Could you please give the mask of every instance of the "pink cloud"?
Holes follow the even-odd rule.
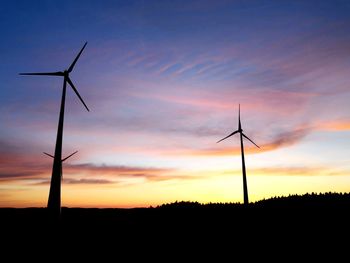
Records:
[[[325,176],[323,175],[332,176],[349,176],[350,171],[346,169],[338,169],[330,167],[314,166],[307,167],[303,166],[292,166],[280,167],[270,167],[250,168],[249,170],[252,175],[271,176]],[[224,171],[223,174],[240,174],[242,170],[231,170],[229,171]]]
[[[271,142],[266,142],[261,144],[259,143],[260,148],[257,148],[246,141],[245,146],[245,152],[250,154],[257,153],[262,153],[275,150],[280,148],[287,147],[298,143],[311,131],[308,129],[301,128],[291,131],[282,133],[274,137]],[[241,155],[240,147],[227,147],[217,144],[210,148],[201,149],[195,150],[190,150],[179,153],[183,155],[206,156],[218,156]]]
[[[76,164],[64,163],[63,166],[64,179],[67,184],[98,184],[117,183],[120,178],[128,179],[137,178],[142,178],[149,181],[181,180],[196,179],[189,175],[182,175],[177,169],[134,166],[108,165],[99,165],[87,163],[83,164]],[[32,181],[36,181],[36,184],[46,184],[50,180],[52,165],[52,159],[46,159],[40,155],[29,154],[28,152],[14,151],[9,151],[9,153],[0,153],[0,161],[2,165],[0,168],[0,182]],[[84,176],[81,178],[76,178],[77,175]]]
[[[316,129],[320,130],[331,131],[350,131],[350,120],[348,119],[336,119],[338,120],[322,121],[314,125]]]

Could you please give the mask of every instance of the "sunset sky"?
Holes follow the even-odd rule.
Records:
[[[251,202],[274,196],[315,192],[350,192],[350,1],[205,1],[4,1],[0,5],[0,110],[0,207],[46,206],[53,160],[41,152],[54,153],[63,78],[54,77],[18,76],[19,72],[59,71],[68,68],[86,40],[88,44],[70,76],[90,109],[86,111],[70,88],[67,92],[63,145],[63,158],[75,151],[80,151],[63,164],[62,206],[77,207],[147,207],[178,200],[206,202],[243,202],[243,195],[239,135],[217,144],[215,142],[237,129],[239,102],[244,132],[259,145],[261,150],[245,140],[249,197]]]

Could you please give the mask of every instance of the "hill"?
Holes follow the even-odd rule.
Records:
[[[74,227],[78,228],[83,225],[88,224],[92,226],[96,224],[114,229],[135,229],[152,228],[156,230],[163,227],[170,228],[185,228],[190,226],[195,228],[200,225],[206,225],[207,228],[214,227],[221,227],[233,225],[236,223],[247,224],[252,220],[262,222],[266,224],[278,224],[283,222],[277,218],[283,218],[284,222],[300,223],[304,220],[316,220],[319,222],[330,220],[340,222],[347,218],[350,210],[350,193],[331,193],[317,194],[313,193],[302,195],[292,195],[285,197],[276,197],[251,203],[247,206],[237,203],[217,203],[201,204],[197,202],[187,202],[183,201],[160,205],[154,208],[133,208],[129,209],[109,208],[102,209],[96,208],[62,208],[62,217],[59,224],[66,227]],[[14,225],[22,227],[34,226],[51,224],[45,208],[25,208],[21,209],[9,208],[0,208],[0,216],[2,225]]]
[[[167,204],[152,208],[113,209],[83,208],[63,208],[61,221],[57,224],[48,220],[46,208],[25,208],[21,209],[9,208],[0,208],[0,215],[2,230],[2,240],[6,240],[6,246],[25,248],[39,244],[33,243],[33,238],[40,241],[41,246],[46,246],[62,239],[66,247],[77,246],[91,247],[91,251],[103,251],[107,248],[129,251],[131,249],[150,249],[161,248],[171,254],[174,248],[178,249],[177,254],[182,255],[188,252],[193,256],[198,254],[191,246],[209,247],[221,253],[229,255],[234,246],[236,250],[241,247],[245,248],[245,244],[268,251],[272,245],[289,252],[297,244],[299,254],[302,246],[309,252],[311,245],[334,246],[338,249],[349,234],[350,210],[350,193],[326,193],[324,194],[311,194],[272,198],[252,203],[247,207],[236,203],[219,203],[201,204],[197,202],[178,202]],[[206,255],[202,250],[201,255]]]

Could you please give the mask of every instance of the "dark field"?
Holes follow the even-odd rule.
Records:
[[[229,228],[238,224],[242,225],[254,222],[254,225],[265,224],[269,226],[287,224],[291,226],[313,224],[317,222],[337,221],[340,223],[349,219],[350,205],[350,193],[340,194],[332,193],[324,194],[308,194],[301,196],[294,196],[273,198],[253,203],[246,207],[241,204],[229,203],[222,203],[200,204],[196,202],[177,202],[152,208],[135,208],[127,209],[109,208],[105,209],[91,208],[62,208],[62,215],[59,223],[51,222],[45,208],[25,208],[21,209],[5,208],[0,208],[0,218],[3,224],[24,229],[34,226],[56,225],[68,228],[79,228],[88,225],[92,228],[107,228],[111,231],[127,231],[152,229],[157,230],[164,228],[168,230],[192,228],[197,229],[203,227],[213,230],[217,228]]]
[[[148,248],[163,247],[169,248],[175,244],[186,249],[193,245],[226,247],[230,250],[244,246],[262,247],[272,245],[292,249],[313,246],[326,246],[335,245],[341,249],[349,244],[350,215],[350,193],[344,194],[327,193],[319,195],[314,194],[270,199],[250,204],[247,208],[240,204],[209,204],[203,205],[191,202],[179,202],[160,206],[155,208],[107,209],[63,208],[60,222],[50,222],[45,208],[28,208],[22,209],[4,208],[0,209],[0,214],[3,240],[7,240],[12,244],[33,238],[39,238],[40,242],[54,238],[70,245],[80,245],[98,247]],[[284,244],[293,244],[297,247],[284,247]]]
[[[204,261],[224,262],[231,256],[248,257],[250,262],[256,259],[273,260],[280,262],[298,261],[302,258],[314,261],[328,259],[334,261],[341,260],[348,255],[349,248],[350,202],[350,194],[327,193],[319,195],[314,194],[270,199],[251,204],[247,208],[240,204],[202,204],[190,202],[178,202],[153,208],[107,209],[63,208],[60,222],[50,222],[45,208],[26,208],[22,209],[0,208],[2,251],[10,254],[12,259],[17,256],[29,255],[35,260],[39,254],[45,259],[44,251],[50,251],[60,255],[73,255],[79,259],[89,259],[90,255],[98,256],[99,260],[106,261],[117,256],[128,260],[116,260],[122,262],[131,262],[141,259],[149,261],[174,262],[186,262],[191,258],[193,262]]]

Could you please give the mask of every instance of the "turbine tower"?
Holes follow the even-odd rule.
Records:
[[[63,77],[63,89],[62,93],[60,110],[58,126],[54,156],[46,154],[54,158],[53,163],[51,181],[47,207],[51,216],[56,219],[60,219],[61,209],[61,191],[62,169],[62,162],[69,158],[71,156],[76,153],[76,152],[67,157],[62,160],[62,143],[63,135],[64,113],[65,109],[66,87],[68,83],[88,111],[89,110],[84,101],[75,87],[69,76],[73,69],[80,56],[87,44],[86,42],[70,66],[67,70],[55,72],[35,73],[20,73],[20,75],[28,75],[51,76],[59,76]]]
[[[243,132],[240,119],[240,105],[239,103],[238,129],[229,135],[222,139],[217,142],[218,143],[232,136],[237,133],[241,134],[240,135],[241,156],[242,160],[242,165],[243,183],[244,203],[244,205],[248,205],[249,201],[248,196],[248,191],[246,174],[245,159],[244,154],[243,137],[247,139],[257,147],[260,148],[257,144],[256,144],[249,138]]]

